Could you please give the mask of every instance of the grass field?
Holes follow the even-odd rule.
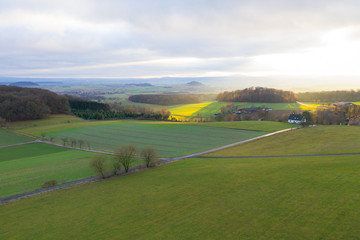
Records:
[[[84,178],[95,175],[89,166],[90,159],[95,154],[87,152],[68,149],[40,143],[34,143],[36,144],[31,144],[0,149],[0,196],[4,197],[34,190],[40,188],[45,181],[56,179],[59,184]]]
[[[300,129],[273,136],[253,142],[209,154],[207,156],[250,156],[271,155],[314,154],[337,153],[360,153],[360,143],[359,139],[360,133],[360,128],[353,126],[316,126],[316,127]]]
[[[28,138],[23,136],[18,135],[8,131],[1,129],[0,130],[0,146],[2,146],[14,144],[26,142],[33,140],[33,139]]]
[[[233,121],[231,122],[215,122],[197,123],[197,125],[213,127],[233,128],[234,129],[252,130],[268,132],[273,132],[289,128],[299,127],[298,126],[297,124],[292,124],[280,122],[268,121]]]
[[[240,108],[260,107],[265,106],[274,110],[301,110],[301,108],[299,104],[295,103],[247,103],[231,102],[232,103]],[[215,114],[221,112],[221,107],[226,105],[230,102],[214,102],[204,107],[198,111],[193,113],[193,117],[199,115],[204,117],[206,116],[210,116]]]
[[[51,192],[0,206],[0,236],[4,239],[228,239],[325,239],[329,240],[348,239],[360,239],[360,210],[359,206],[360,192],[360,177],[359,173],[360,163],[357,157],[322,157],[267,159],[189,159],[122,177]]]
[[[91,147],[97,149],[112,151],[116,150],[118,146],[130,143],[134,144],[139,148],[147,146],[152,146],[158,150],[160,156],[165,157],[172,157],[185,155],[199,152],[222,146],[228,144],[262,135],[266,133],[262,131],[251,131],[236,129],[222,128],[188,124],[165,122],[135,121],[129,121],[107,122],[102,121],[103,124],[91,125],[83,127],[76,127],[47,132],[47,136],[54,136],[57,142],[62,143],[61,138],[65,137],[85,140],[91,143]]]

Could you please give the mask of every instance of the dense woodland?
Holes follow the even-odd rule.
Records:
[[[294,93],[290,91],[279,90],[277,89],[269,88],[255,87],[257,88],[251,87],[253,88],[248,88],[241,90],[232,91],[230,92],[226,91],[222,93],[218,94],[216,101],[239,102],[256,102],[273,103],[292,102],[296,102],[296,97]]]
[[[141,94],[137,95],[129,96],[129,100],[133,102],[152,104],[154,104],[166,106],[182,104],[186,104],[199,103],[203,101],[210,100],[212,100],[214,96],[213,95],[195,94],[167,94],[169,95],[163,94]]]
[[[50,91],[36,88],[25,88],[12,86],[8,86],[0,85],[0,117],[5,119],[8,121],[16,121],[25,120],[40,119],[45,117],[49,114],[59,114],[70,113],[70,108],[68,100],[66,96],[57,95],[57,94]]]
[[[355,91],[353,90],[348,91],[344,90],[340,90],[336,91],[329,91],[313,92],[309,92],[299,93],[297,94],[299,101],[310,102],[329,103],[333,103],[342,101],[351,102],[355,102],[360,101],[360,90]]]

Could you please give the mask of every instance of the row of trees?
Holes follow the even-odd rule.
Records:
[[[296,96],[293,92],[270,88],[255,87],[257,88],[251,87],[253,88],[248,88],[241,90],[232,91],[230,92],[226,91],[222,93],[219,93],[216,99],[217,101],[240,102],[260,102],[269,103],[292,102],[296,102]]]
[[[133,102],[141,103],[154,104],[166,106],[172,105],[185,104],[198,103],[202,101],[202,97],[200,95],[190,94],[167,94],[169,95],[163,94],[142,94],[138,95],[133,95],[129,97],[129,100]]]
[[[113,175],[117,175],[122,168],[123,168],[126,173],[128,172],[132,164],[135,160],[135,155],[137,154],[137,150],[136,146],[132,144],[129,144],[124,146],[120,146],[117,150],[115,156],[112,160],[111,164],[111,168],[113,173]],[[107,166],[106,159],[107,161],[107,156],[103,154],[98,154],[93,157],[90,163],[90,167],[98,174],[105,178],[105,173]],[[150,147],[145,147],[140,151],[140,155],[144,161],[146,168],[152,167],[154,162],[157,157],[157,152],[154,148]]]
[[[300,102],[301,101],[308,102],[329,103],[333,103],[343,101],[351,102],[360,101],[360,90],[355,91],[353,90],[345,91],[347,90],[339,90],[337,91],[328,91],[312,92],[308,92],[298,93],[297,96]]]
[[[0,117],[6,119],[6,121],[12,121],[29,120],[40,119],[45,117],[49,114],[65,114],[70,112],[70,108],[69,103],[67,97],[59,95],[50,91],[41,89],[33,88],[26,88],[11,86],[6,86],[0,85]]]

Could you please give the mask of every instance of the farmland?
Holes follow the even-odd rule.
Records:
[[[26,142],[31,141],[32,139],[22,136],[18,135],[8,131],[1,129],[0,130],[0,146],[2,146],[14,144]]]
[[[280,122],[266,121],[232,121],[228,122],[215,122],[197,123],[197,125],[213,127],[217,127],[228,128],[236,129],[251,130],[256,131],[273,132],[289,128],[293,128],[298,127],[298,126],[299,125]]]
[[[274,110],[290,110],[288,111],[295,110],[300,110],[301,108],[299,104],[295,103],[250,103],[230,102],[214,102],[210,104],[209,104],[193,114],[193,116],[199,116],[197,115],[204,116],[210,116],[215,114],[221,112],[221,108],[222,106],[226,106],[228,103],[232,103],[239,108],[261,107],[266,106],[267,108],[271,108]]]
[[[335,153],[360,153],[360,142],[358,141],[360,134],[360,128],[349,126],[317,126],[317,127],[301,129],[273,136],[250,143],[216,152],[210,154],[207,156],[248,156],[271,155],[316,154]]]
[[[90,169],[89,164],[90,158],[95,154],[87,152],[68,149],[39,143],[24,145],[0,149],[0,196],[4,197],[34,190],[40,188],[45,181],[52,180],[57,180],[58,183],[73,181],[94,175],[93,171]]]
[[[356,157],[323,157],[267,159],[189,159],[122,177],[65,189],[2,205],[1,210],[2,215],[0,235],[5,239],[67,239],[75,237],[79,239],[109,239],[115,236],[120,239],[289,239],[356,239],[360,234],[358,225],[360,214],[358,206],[360,177],[358,171],[360,164]]]
[[[203,126],[197,125],[167,122],[163,123],[159,122],[143,121],[114,121],[109,123],[101,122],[96,125],[80,127],[75,127],[47,132],[47,136],[53,136],[57,142],[61,143],[61,139],[65,137],[72,138],[79,140],[81,139],[91,143],[91,148],[110,151],[114,151],[118,146],[130,143],[134,144],[139,148],[145,147],[150,145],[158,150],[160,156],[165,157],[172,157],[185,155],[203,151],[262,135],[266,133],[262,131],[249,131],[245,130]]]

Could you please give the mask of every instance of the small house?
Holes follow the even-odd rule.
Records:
[[[288,118],[288,123],[291,123],[300,124],[304,121],[306,121],[306,119],[303,119],[302,115],[300,114],[290,114],[290,116]]]

